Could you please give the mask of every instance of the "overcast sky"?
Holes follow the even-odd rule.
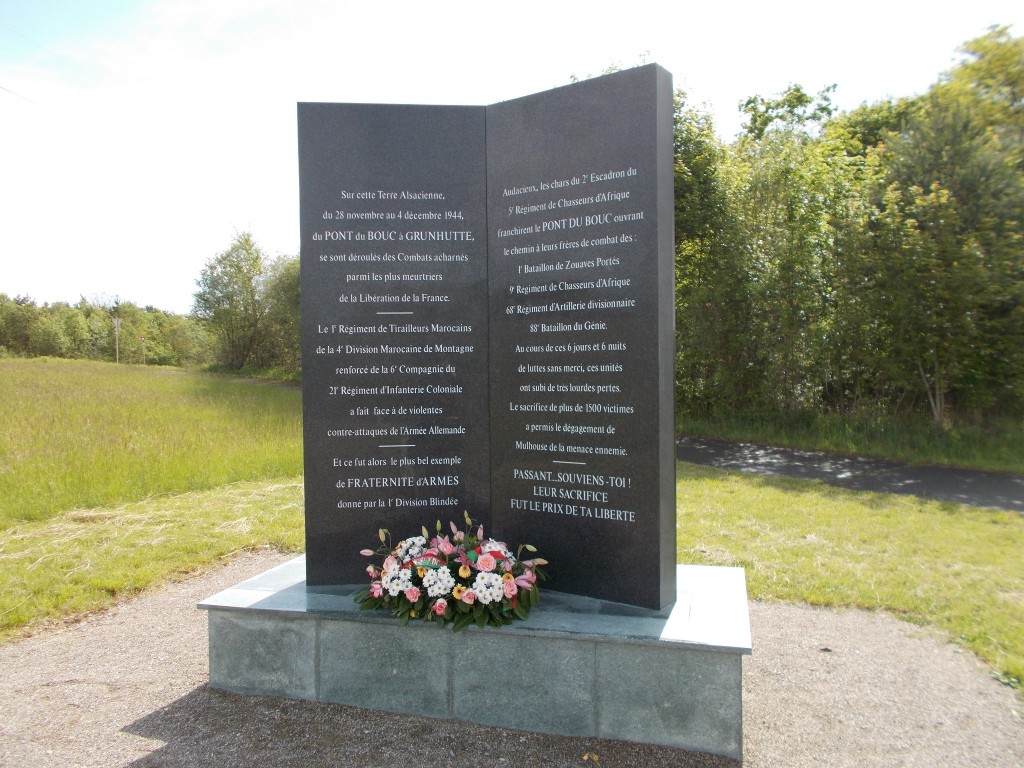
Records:
[[[771,95],[796,82],[812,93],[835,82],[835,101],[844,110],[864,102],[921,93],[958,60],[957,47],[995,24],[1011,25],[1013,34],[1024,34],[1024,3],[986,0],[958,4],[952,13],[921,2],[686,2],[634,0],[619,2],[414,2],[293,0],[0,0],[0,292],[48,302],[115,297],[176,312],[189,312],[196,279],[205,262],[229,246],[236,232],[249,231],[269,255],[299,253],[295,103],[313,101],[484,105],[541,91],[616,66],[657,62],[673,73],[675,83],[714,114],[719,135],[729,140],[741,128],[737,104],[751,94]]]

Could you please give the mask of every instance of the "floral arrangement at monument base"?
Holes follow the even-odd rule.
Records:
[[[383,609],[392,611],[403,626],[413,619],[439,622],[442,627],[451,623],[455,632],[472,625],[500,627],[518,620],[526,620],[539,599],[538,584],[547,578],[542,568],[548,561],[535,557],[523,559],[522,552],[536,553],[536,548],[528,544],[521,544],[514,555],[505,543],[486,537],[482,525],[475,525],[465,512],[466,529],[462,530],[450,522],[451,533],[443,535],[440,520],[436,525],[436,534],[432,538],[424,526],[421,535],[404,539],[392,546],[388,529],[379,529],[381,545],[376,551],[365,549],[360,552],[364,557],[382,557],[382,565],[370,564],[367,569],[371,585],[354,596],[362,610]]]

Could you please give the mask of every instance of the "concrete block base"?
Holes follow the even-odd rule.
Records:
[[[300,557],[199,603],[209,614],[210,686],[236,692],[342,703],[365,708],[464,720],[487,725],[574,736],[589,736],[659,744],[742,759],[742,656],[752,653],[743,569],[705,566],[677,566],[677,604],[661,612],[544,590],[528,621],[497,629],[471,627],[458,635],[433,623],[413,622],[402,629],[386,611],[359,611],[352,596],[364,586],[306,587],[304,558]],[[476,704],[497,690],[526,706],[477,708]]]

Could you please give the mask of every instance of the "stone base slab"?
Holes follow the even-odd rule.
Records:
[[[228,691],[321,701],[556,734],[630,740],[742,758],[742,656],[752,653],[744,569],[685,565],[677,567],[677,603],[661,612],[544,590],[528,621],[500,628],[470,628],[457,634],[436,624],[415,621],[402,628],[387,611],[360,611],[352,596],[366,585],[306,587],[303,556],[211,597],[198,605],[208,611],[210,686]],[[508,707],[478,706],[497,690],[513,704]]]

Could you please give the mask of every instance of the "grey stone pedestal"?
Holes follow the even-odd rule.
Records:
[[[360,611],[351,597],[364,586],[306,587],[304,558],[300,557],[199,603],[209,614],[210,686],[230,691],[322,701],[557,734],[618,739],[672,746],[742,759],[742,656],[752,653],[743,569],[687,565],[677,567],[677,602],[671,609],[659,612],[544,590],[528,621],[497,629],[471,627],[458,635],[433,623],[414,622],[403,628],[385,611]],[[502,708],[477,706],[497,690],[521,705]]]

